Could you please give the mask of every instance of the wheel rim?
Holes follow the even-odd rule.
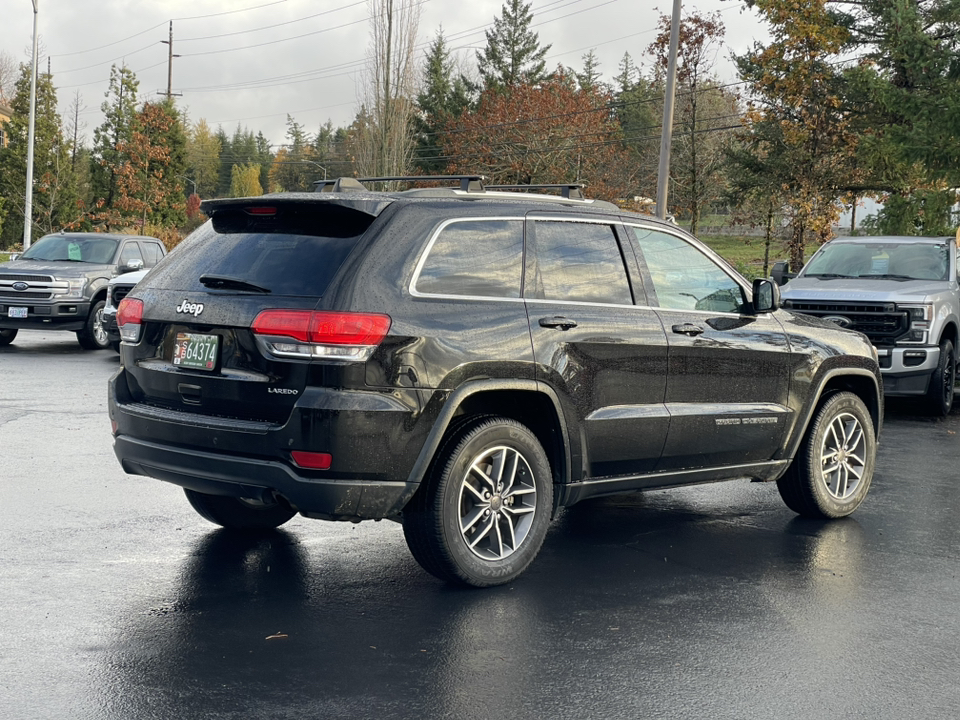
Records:
[[[862,425],[857,417],[849,413],[842,413],[831,421],[824,436],[821,447],[821,461],[820,466],[821,480],[832,497],[841,500],[847,499],[855,493],[862,480],[865,468],[867,438]]]
[[[484,560],[501,560],[516,552],[529,535],[536,512],[537,493],[533,473],[527,460],[515,449],[504,445],[485,450],[474,458],[460,483],[459,498],[459,528],[463,539],[473,554]]]
[[[107,334],[103,322],[103,309],[102,307],[96,311],[93,324],[93,334],[94,338],[99,345],[106,345],[107,341]]]

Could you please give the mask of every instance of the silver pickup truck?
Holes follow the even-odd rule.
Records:
[[[946,416],[952,408],[957,367],[958,329],[960,325],[960,286],[958,282],[958,247],[956,238],[890,237],[844,237],[824,244],[797,275],[791,275],[785,263],[774,265],[773,277],[782,287],[783,308],[816,316],[864,333],[877,348],[886,396],[919,396],[933,415]]]

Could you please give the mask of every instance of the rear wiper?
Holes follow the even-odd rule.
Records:
[[[207,274],[200,276],[199,281],[207,287],[215,289],[227,289],[242,290],[263,293],[271,293],[270,289],[266,288],[236,277],[212,275]]]

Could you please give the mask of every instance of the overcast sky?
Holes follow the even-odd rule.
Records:
[[[88,144],[102,117],[99,109],[107,89],[111,63],[125,63],[137,73],[141,102],[166,90],[168,21],[173,20],[174,48],[173,87],[179,105],[188,110],[191,120],[205,118],[214,128],[221,124],[231,135],[237,123],[263,133],[272,144],[283,144],[287,113],[312,132],[329,119],[336,126],[349,124],[357,108],[359,76],[370,42],[367,2],[361,0],[39,0],[41,47],[50,60],[63,116],[78,90],[86,110],[81,117]],[[637,64],[649,70],[645,49],[654,38],[658,11],[671,12],[671,0],[533,0],[533,27],[543,44],[553,45],[546,56],[549,69],[561,64],[581,70],[582,56],[593,48],[605,79],[612,79],[625,52],[629,52]],[[485,45],[484,32],[502,12],[502,0],[423,0],[419,34],[419,59],[441,25],[450,45],[471,69],[475,67],[475,51]],[[755,14],[737,0],[700,0],[683,8],[708,13],[719,10],[726,27],[726,45],[718,53],[716,71],[725,81],[736,79],[729,58],[731,52],[742,53],[754,40],[767,37]],[[0,47],[18,59],[29,63],[33,16],[32,0],[3,0]],[[44,56],[40,70],[48,68]]]

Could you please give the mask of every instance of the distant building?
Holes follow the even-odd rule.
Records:
[[[7,143],[7,137],[5,125],[7,121],[9,121],[13,113],[12,109],[2,102],[0,102],[0,147],[6,147]]]

